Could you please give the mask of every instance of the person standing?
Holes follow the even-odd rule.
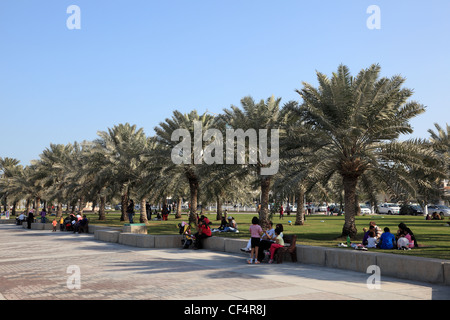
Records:
[[[258,255],[258,251],[260,243],[261,234],[264,232],[259,224],[259,220],[257,217],[253,217],[252,220],[252,224],[249,229],[250,230],[251,238],[251,246],[250,259],[246,262],[250,264],[254,263],[257,264],[261,263],[257,260]]]
[[[64,229],[64,220],[63,216],[61,216],[60,221],[60,231],[63,231]]]
[[[147,220],[150,221],[151,219],[151,213],[152,215],[151,207],[149,202],[146,202],[146,210]]]
[[[46,214],[46,210],[44,207],[41,212],[41,223],[45,223],[47,221],[45,220]]]
[[[134,202],[131,198],[129,201],[129,203],[127,209],[127,211],[125,212],[127,212],[130,224],[134,223],[133,222],[134,212],[135,214],[134,207]]]
[[[163,221],[167,221],[168,219],[168,215],[169,213],[168,208],[166,204],[163,204],[162,211],[162,219]]]
[[[32,210],[30,211],[29,212],[27,219],[27,228],[30,229],[31,229],[31,224],[34,220],[34,215]]]

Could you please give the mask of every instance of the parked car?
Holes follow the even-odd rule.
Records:
[[[428,205],[428,212],[431,216],[433,213],[437,213],[442,216],[450,216],[450,208],[444,205]]]
[[[402,205],[400,209],[400,215],[423,215],[424,213],[424,212],[420,205],[415,204],[411,204],[409,205]]]
[[[372,214],[372,210],[371,209],[368,205],[364,204],[360,204],[361,215],[362,214]]]
[[[318,211],[321,212],[327,212],[327,206],[325,205],[321,205],[318,207]]]
[[[343,211],[341,211],[338,205],[331,205],[330,208],[330,212],[333,213],[337,213],[339,215],[343,213]]]
[[[377,210],[378,213],[381,214],[399,214],[400,210],[400,206],[394,203],[383,203],[385,204],[378,205]]]

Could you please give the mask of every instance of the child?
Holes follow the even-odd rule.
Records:
[[[55,218],[52,222],[53,228],[52,232],[56,232],[56,227],[57,223]]]
[[[259,220],[257,217],[253,217],[252,222],[252,224],[249,229],[250,230],[251,238],[251,246],[250,259],[246,262],[250,264],[254,262],[255,264],[259,264],[260,263],[257,259],[260,240],[261,234],[264,232],[259,224]]]
[[[410,241],[406,238],[406,236],[402,231],[399,235],[399,239],[397,241],[397,248],[400,249],[406,249],[404,250],[410,249],[409,246]]]
[[[271,256],[270,254],[270,258],[269,263],[273,263],[273,260],[275,252],[278,248],[280,248],[284,246],[284,241],[281,235],[281,230],[280,228],[276,228],[275,231],[275,235],[276,235],[275,239],[275,243],[272,243],[270,249],[269,249]]]
[[[379,248],[384,249],[393,249],[395,246],[395,237],[391,232],[390,234],[390,229],[387,227],[384,228],[384,232],[381,236],[379,240]]]
[[[61,215],[60,224],[60,231],[63,231],[64,229],[64,219]]]
[[[376,248],[377,246],[377,240],[376,235],[374,230],[370,230],[369,233],[367,240],[367,248]]]

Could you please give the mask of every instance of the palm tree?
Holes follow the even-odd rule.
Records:
[[[351,76],[347,67],[341,64],[331,78],[317,71],[318,89],[304,82],[302,90],[296,90],[303,100],[301,105],[295,109],[303,124],[303,132],[296,141],[300,145],[311,148],[314,152],[308,156],[310,164],[321,166],[324,173],[330,176],[332,172],[338,173],[342,179],[344,189],[345,221],[341,235],[353,237],[357,234],[355,223],[355,215],[357,211],[357,183],[367,171],[377,172],[384,171],[392,172],[396,164],[408,168],[424,167],[420,157],[433,157],[428,148],[419,141],[413,140],[401,141],[397,140],[401,134],[410,134],[413,130],[409,123],[410,119],[425,111],[425,107],[414,101],[407,101],[413,94],[411,89],[402,88],[405,79],[400,76],[380,78],[380,66],[375,64],[361,71],[356,77]]]
[[[219,116],[225,123],[227,128],[236,130],[241,130],[245,133],[250,133],[261,129],[273,133],[274,130],[278,135],[284,120],[280,111],[280,98],[276,99],[272,96],[265,101],[261,100],[256,104],[252,97],[247,96],[241,99],[241,108],[232,105],[230,109],[225,109],[223,115]],[[274,175],[265,173],[264,170],[273,165],[278,165],[278,154],[279,150],[271,147],[274,152],[271,156],[274,161],[267,163],[263,162],[261,156],[268,150],[263,150],[260,144],[262,136],[259,136],[258,140],[259,144],[253,147],[249,141],[245,156],[246,161],[241,166],[237,167],[236,176],[241,177],[250,176],[257,182],[260,188],[261,192],[260,224],[264,227],[268,226],[269,220],[269,193],[271,189],[271,185]],[[239,163],[237,159],[244,154],[239,154],[239,149],[235,156],[235,163]],[[251,158],[257,155],[258,159],[254,162]],[[237,148],[233,145],[232,148]]]
[[[80,167],[72,168],[74,147],[71,143],[66,145],[60,144],[50,144],[50,146],[43,151],[39,160],[35,161],[35,179],[39,180],[45,190],[45,197],[47,201],[54,200],[57,202],[57,210],[56,217],[59,218],[62,216],[62,205],[68,196],[67,189],[67,185],[73,183],[67,179],[72,174],[71,170],[75,171],[79,171]]]
[[[99,138],[93,142],[96,152],[100,152],[103,159],[101,160],[103,164],[98,173],[104,176],[111,176],[110,182],[119,185],[121,189],[122,201],[122,210],[121,221],[126,221],[128,218],[125,211],[126,211],[129,195],[133,188],[141,177],[141,155],[145,152],[148,141],[146,136],[142,128],[137,129],[136,125],[131,125],[127,123],[117,125],[112,128],[108,128],[108,131],[102,131],[98,132]]]
[[[199,143],[202,150],[205,144],[202,138],[206,130],[212,128],[214,124],[214,117],[206,113],[199,115],[196,110],[184,115],[178,111],[174,111],[171,119],[167,119],[159,124],[155,129],[156,137],[159,148],[159,152],[155,154],[155,162],[161,166],[162,178],[171,179],[186,179],[189,186],[190,196],[190,206],[189,223],[196,224],[197,209],[201,178],[199,171],[203,163],[201,157],[195,152],[196,148],[196,134],[201,136]],[[185,161],[175,163],[173,159],[175,149],[179,151],[175,156],[182,156]],[[178,139],[183,136],[183,141],[185,148],[179,148],[180,143]],[[186,136],[178,135],[182,133]]]
[[[438,124],[436,122],[435,125],[436,132],[430,129],[428,131],[430,134],[429,142],[430,142],[434,150],[441,156],[445,164],[446,162],[447,179],[450,173],[450,127],[447,123],[445,129]]]
[[[234,203],[239,203],[250,204],[257,195],[254,190],[252,183],[253,182],[249,175],[236,175],[241,171],[236,168],[237,165],[217,164],[202,167],[201,174],[204,180],[204,187],[200,197],[202,204],[215,203],[216,205],[216,220],[221,220],[223,215],[222,208],[223,203],[227,200],[233,200]]]
[[[20,164],[19,160],[11,158],[5,157],[7,158],[0,158],[0,199],[3,199],[4,203],[4,207],[5,211],[9,209],[9,201],[12,197],[12,201],[13,205],[11,214],[15,215],[16,206],[20,198],[20,193],[13,190],[12,179],[17,175],[24,169]]]
[[[4,204],[4,211],[9,210],[8,199],[9,194],[8,190],[9,180],[14,176],[14,172],[18,170],[18,168],[20,161],[16,159],[7,157],[2,159],[0,156],[0,184],[1,182],[0,189],[0,196],[3,200]]]

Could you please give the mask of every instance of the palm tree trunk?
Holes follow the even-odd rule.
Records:
[[[26,203],[26,214],[28,214],[30,212],[31,202],[30,198],[27,198]]]
[[[140,223],[148,223],[147,215],[146,210],[146,200],[144,197],[142,200],[141,198],[140,209]]]
[[[342,236],[353,238],[357,235],[357,231],[355,223],[356,207],[356,187],[358,180],[358,176],[345,176],[344,174],[343,179],[344,192],[345,214],[345,222],[343,227]]]
[[[62,216],[63,215],[62,204],[61,202],[58,202],[57,207],[57,212],[56,217],[58,221]]]
[[[260,219],[260,223],[261,227],[265,230],[269,225],[269,212],[268,208],[269,202],[269,194],[270,190],[271,178],[267,176],[263,176],[265,177],[261,177],[261,202]]]
[[[126,211],[128,204],[128,192],[127,190],[122,194],[121,201],[121,214],[120,221],[128,221],[128,214],[127,216]]]
[[[52,203],[48,202],[46,204],[47,208],[47,212],[49,215],[52,214]]]
[[[9,209],[8,206],[8,198],[6,194],[4,197],[4,211],[7,211]]]
[[[177,206],[176,214],[175,218],[178,219],[182,218],[181,209],[182,203],[182,199],[181,195],[178,199]]]
[[[101,195],[100,198],[99,214],[99,218],[98,219],[102,221],[106,220],[105,210],[106,200],[106,196]]]
[[[297,203],[297,209],[295,225],[304,225],[304,220],[305,222],[304,215],[304,207],[303,209],[304,201],[304,189],[301,185],[298,190]]]
[[[189,223],[192,224],[197,225],[197,209],[198,189],[199,185],[198,180],[197,178],[193,177],[189,179],[190,195],[190,208]]]
[[[17,201],[14,201],[13,204],[12,208],[11,215],[15,215],[14,216],[16,215],[16,211]]]
[[[84,210],[85,204],[85,197],[83,196],[80,197],[80,202],[79,211],[80,215],[82,215]]]
[[[35,209],[37,213],[38,211],[39,213],[39,209],[41,204],[41,199],[38,197],[36,197]]]
[[[217,208],[216,220],[220,221],[222,218],[222,198],[220,196],[216,196]]]

